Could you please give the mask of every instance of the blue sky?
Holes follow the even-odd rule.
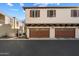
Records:
[[[47,2],[47,4],[41,3],[36,4],[38,3],[0,3],[0,11],[8,15],[9,16],[13,17],[17,17],[18,20],[23,21],[25,18],[25,13],[22,7],[33,7],[34,6],[38,7],[42,7],[45,6],[43,7],[48,6],[79,6],[79,3],[59,3],[61,4],[54,3],[49,4],[51,3],[48,4]]]

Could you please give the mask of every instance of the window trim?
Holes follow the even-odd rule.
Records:
[[[40,10],[30,10],[30,14],[29,12],[30,16],[30,17],[35,18],[41,17],[40,16]]]
[[[79,17],[79,10],[71,10],[71,17]],[[75,13],[76,13],[76,14],[75,15]]]
[[[47,17],[56,17],[56,10],[47,10]],[[52,11],[52,15],[51,13]]]

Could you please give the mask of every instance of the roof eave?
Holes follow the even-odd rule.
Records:
[[[39,8],[79,8],[79,6],[54,6],[52,7],[23,7],[24,10],[27,9]]]

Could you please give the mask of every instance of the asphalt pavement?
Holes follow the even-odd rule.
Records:
[[[79,56],[79,40],[0,40],[0,56]]]

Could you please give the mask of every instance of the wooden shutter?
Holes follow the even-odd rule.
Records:
[[[71,10],[71,17],[77,17],[77,10]]]
[[[30,17],[32,17],[32,10],[30,10]]]
[[[56,10],[54,10],[54,15],[52,16],[56,17]]]
[[[40,11],[39,9],[37,13],[39,14],[37,14],[39,18],[40,16]]]
[[[34,17],[34,10],[30,10],[30,17]]]

